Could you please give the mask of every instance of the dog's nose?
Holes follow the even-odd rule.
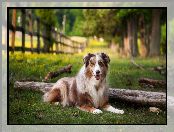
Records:
[[[100,74],[100,71],[98,70],[97,69],[96,74]]]

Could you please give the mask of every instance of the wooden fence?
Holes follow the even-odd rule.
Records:
[[[41,38],[50,42],[52,40],[42,33],[41,32],[41,25],[46,27],[46,26],[50,28],[53,38],[52,42],[53,41],[54,42],[51,48],[50,49],[49,53],[57,53],[55,54],[62,53],[72,53],[70,54],[81,52],[85,48],[86,44],[86,42],[80,42],[72,40],[71,38],[55,30],[55,27],[53,27],[49,25],[43,21],[38,17],[37,17],[30,12],[32,11],[21,9],[13,9],[12,11],[12,15],[11,22],[8,22],[9,26],[9,30],[11,30],[11,46],[9,46],[9,51],[13,52],[16,51],[23,51],[21,52],[25,53],[25,51],[40,53],[41,52],[45,52],[43,48],[41,48]],[[15,46],[15,36],[16,31],[18,31],[22,33],[22,42],[21,46]],[[30,44],[31,44],[30,48],[27,48],[25,45],[25,36],[26,34],[30,36]],[[21,13],[21,26],[17,26],[17,11],[20,11]],[[37,37],[37,48],[33,48],[33,38],[34,36]],[[34,31],[34,25],[36,22],[36,31]],[[55,45],[55,50],[53,50],[53,46]],[[28,21],[26,20],[27,18],[28,20]]]

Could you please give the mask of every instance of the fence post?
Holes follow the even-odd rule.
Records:
[[[59,47],[60,53],[62,50],[62,46],[61,48],[62,42],[62,36],[60,32],[59,36],[60,34],[60,42]]]
[[[12,34],[12,39],[11,43],[12,49],[12,53],[14,53],[15,42],[15,38],[16,26],[16,9],[13,9],[12,12],[12,29],[13,27]]]
[[[75,43],[72,39],[71,42],[73,47],[72,50],[73,48],[73,53],[75,53],[76,52]]]
[[[22,14],[22,52],[25,53],[25,29],[26,17],[26,13],[24,9],[21,10]]]
[[[37,20],[37,52],[40,53],[40,21],[38,17]]]
[[[31,49],[31,53],[33,53],[33,27],[32,14],[30,10],[29,15],[29,27],[30,35]]]
[[[56,31],[56,55],[58,52],[58,46],[59,42],[58,37],[59,37]]]

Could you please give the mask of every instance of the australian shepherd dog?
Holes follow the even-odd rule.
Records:
[[[78,74],[74,77],[66,77],[62,78],[56,82],[54,86],[48,92],[44,94],[43,98],[44,102],[47,102],[57,104],[61,104],[64,106],[75,106],[81,110],[83,111],[90,112],[94,114],[98,114],[103,112],[101,111],[104,110],[119,114],[123,114],[125,112],[122,110],[120,110],[113,107],[109,104],[108,99],[108,88],[106,84],[106,76],[108,71],[108,67],[110,60],[109,56],[104,53],[99,53],[93,54],[89,53],[83,58],[84,64]]]

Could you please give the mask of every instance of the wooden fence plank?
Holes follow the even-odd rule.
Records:
[[[40,20],[41,19],[37,18],[37,45],[38,53],[40,53]]]
[[[26,18],[26,14],[24,9],[22,9],[22,29],[23,27],[22,34],[22,52],[25,53],[25,32]]]
[[[32,15],[30,11],[28,15],[29,15],[29,32],[31,32],[30,38],[31,46],[31,53],[33,53],[33,24]]]
[[[16,25],[16,9],[13,9],[12,12],[12,24],[13,28],[12,33],[12,39],[11,43],[12,49],[12,54],[14,51],[15,43],[15,39]]]
[[[56,36],[53,40],[56,45],[56,50],[53,50],[53,46],[52,45],[50,53],[67,53],[73,54],[71,53],[76,53],[79,51],[81,51],[80,48],[82,45],[82,43],[72,40],[71,39],[71,38],[61,33],[56,31],[55,28],[49,25],[43,21],[41,21],[39,17],[32,15],[32,13],[31,11],[27,11],[24,9],[20,9],[19,12],[20,10],[22,14],[21,16],[22,22],[21,26],[17,26],[16,23],[16,16],[17,10],[15,9],[13,9],[12,18],[12,22],[13,23],[9,24],[9,28],[12,32],[12,40],[11,47],[9,47],[9,50],[13,52],[16,50],[19,51],[23,51],[21,52],[25,53],[25,51],[29,51],[29,48],[26,48],[25,45],[25,34],[28,34],[30,37],[30,42],[31,46],[30,48],[30,52],[35,52],[36,50],[37,49],[37,53],[43,52],[43,49],[40,48],[40,44],[41,44],[40,38],[42,38],[48,41],[50,41],[50,38],[42,34],[40,34],[41,26],[48,26],[52,29],[49,29],[53,31],[50,31],[56,35],[53,36]],[[22,32],[22,47],[15,47],[15,32],[18,31]],[[33,47],[33,36],[36,36],[37,38],[37,48],[34,48]],[[36,33],[33,28],[33,21],[35,21],[36,19],[36,24],[37,29]],[[27,17],[29,18],[29,22],[27,24],[26,20],[26,16]],[[29,26],[29,28],[24,28],[27,26]],[[30,30],[27,30],[28,29]]]

